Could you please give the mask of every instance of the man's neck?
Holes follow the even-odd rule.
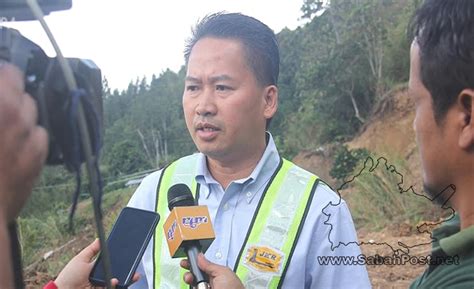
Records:
[[[458,183],[454,183],[456,186],[456,191],[453,196],[454,200],[453,204],[460,217],[460,223],[461,229],[464,229],[474,225],[474,190],[472,189],[474,185],[473,179],[474,175],[470,178],[466,177],[461,180],[458,180]]]
[[[459,212],[460,218],[460,224],[461,230],[469,227],[474,225],[474,210],[472,209],[468,210],[465,208],[463,208],[463,210]],[[474,205],[473,201],[472,203],[471,201],[471,206]]]
[[[244,158],[243,157],[239,157],[232,159],[218,159],[207,156],[207,166],[209,171],[214,178],[223,188],[225,190],[231,182],[237,180],[245,178],[249,176],[253,171],[257,165],[263,154],[265,150],[265,145],[262,149],[258,149],[255,153]]]

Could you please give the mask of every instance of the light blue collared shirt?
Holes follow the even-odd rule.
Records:
[[[284,280],[282,288],[292,288],[296,289],[307,288],[371,288],[365,265],[320,265],[317,257],[338,256],[352,256],[356,258],[361,254],[359,246],[355,244],[340,246],[334,251],[328,238],[331,233],[331,240],[358,240],[350,213],[343,199],[338,206],[331,207],[331,220],[332,228],[324,223],[328,217],[321,212],[331,201],[334,205],[339,202],[339,196],[321,181],[317,188],[303,228],[296,246]],[[254,213],[264,190],[281,160],[272,137],[268,133],[268,143],[263,155],[254,170],[248,177],[231,182],[227,188],[223,188],[212,176],[207,167],[206,155],[199,155],[196,180],[200,185],[199,204],[208,206],[216,237],[204,256],[212,262],[233,269],[237,258],[244,241]],[[147,210],[155,210],[156,190],[161,170],[145,178],[129,202],[129,206],[141,208]],[[153,284],[153,258],[151,241],[146,251],[138,270],[143,278],[131,288],[148,288],[147,284]]]

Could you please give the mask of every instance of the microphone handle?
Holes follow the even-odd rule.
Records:
[[[198,254],[200,253],[200,249],[198,249],[198,247],[195,242],[190,242],[192,243],[187,246],[186,247],[186,252],[188,260],[190,264],[191,271],[194,276],[194,280],[196,285],[197,283],[197,288],[200,289],[210,288],[208,276],[203,272],[202,272],[198,266],[197,262],[198,258]]]

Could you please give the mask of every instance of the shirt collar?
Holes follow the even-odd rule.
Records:
[[[270,170],[278,166],[280,159],[276,146],[271,133],[266,132],[266,136],[267,144],[264,152],[261,158],[252,172],[248,177],[241,179],[232,181],[241,184],[247,183],[252,184],[258,177],[264,177],[263,174],[271,176],[274,170]],[[213,177],[209,171],[207,165],[207,160],[205,154],[199,153],[197,168],[196,173],[196,181],[202,185],[219,184]],[[209,189],[203,192],[203,196],[207,199],[210,193]],[[256,194],[254,192],[251,196],[247,196],[247,201],[250,202]]]
[[[461,254],[470,250],[474,241],[474,226],[471,226],[465,229],[460,230],[460,216],[456,213],[453,217],[446,221],[445,221],[443,225],[433,231],[433,247],[432,254],[445,254],[449,256],[453,256]]]
[[[474,225],[459,231],[459,226],[457,232],[444,238],[439,241],[439,245],[444,252],[448,255],[452,256],[464,253],[468,251],[473,248],[474,240]]]

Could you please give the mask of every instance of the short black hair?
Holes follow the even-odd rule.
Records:
[[[438,123],[443,119],[449,109],[456,101],[457,97],[463,89],[474,88],[474,0],[425,0],[412,19],[410,30],[420,49],[420,76],[423,84],[431,94],[433,101],[433,106],[435,118]]]
[[[184,53],[186,65],[188,64],[189,57],[194,46],[200,39],[207,37],[211,37],[227,39],[232,39],[240,41],[244,48],[247,63],[252,70],[258,82],[263,86],[272,85],[277,85],[279,70],[279,50],[276,38],[274,32],[266,25],[255,18],[238,13],[228,13],[221,12],[208,15],[201,19],[192,31],[192,36],[187,40]]]

